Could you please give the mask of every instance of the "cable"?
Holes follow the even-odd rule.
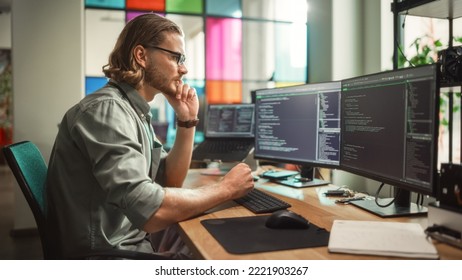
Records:
[[[324,180],[324,178],[321,172],[318,168],[315,168],[316,172],[316,173],[321,180]]]
[[[415,67],[415,65],[409,60],[408,59],[404,53],[403,52],[398,42],[396,42],[398,49],[405,60],[409,63],[411,67]]]
[[[403,22],[402,25],[402,29],[404,29],[405,25],[406,18],[409,12],[409,10],[406,10],[406,14],[404,14]]]
[[[395,43],[399,51],[405,60],[409,63],[411,67],[415,67],[415,65],[409,60],[408,59],[401,48],[399,43],[397,40]],[[404,31],[406,18],[407,16],[409,11],[407,10],[405,15],[404,16],[403,22],[401,26]]]
[[[424,196],[421,194],[417,194],[416,204],[419,205],[423,205],[424,200]]]
[[[389,206],[394,203],[394,202],[396,198],[399,194],[401,190],[402,189],[398,188],[398,191],[394,198],[387,204],[383,205],[379,203],[378,198],[379,198],[379,194],[381,190],[385,184],[383,183],[381,183],[381,184],[377,191],[375,195],[375,202],[377,206],[384,208]]]
[[[320,178],[318,179],[324,180],[323,176],[319,169],[315,167],[313,167],[313,179],[316,178]],[[297,165],[295,166],[297,170],[297,171],[301,173],[303,166],[301,165]]]

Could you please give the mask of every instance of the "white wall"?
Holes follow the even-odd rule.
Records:
[[[381,19],[381,5],[380,1],[368,1],[362,0],[363,11],[362,9],[364,19],[361,27],[361,31],[364,35],[363,42],[363,47],[362,51],[364,55],[363,60],[363,72],[367,74],[381,71]]]
[[[393,33],[393,20],[394,22],[393,14],[391,11],[391,4],[393,0],[380,0],[381,10],[380,23],[381,21],[380,32],[380,47],[381,67],[381,71],[393,69],[393,52],[394,46],[393,42],[394,38]]]
[[[11,25],[12,43],[13,77],[14,117],[14,141],[30,140],[37,145],[48,162],[55,136],[58,128],[58,124],[66,110],[81,99],[84,95],[83,30],[83,0],[40,0],[14,0],[12,4],[12,21]],[[15,220],[15,229],[29,228],[34,225],[20,190],[16,187]]]
[[[308,18],[310,30],[309,35],[309,78],[310,82],[338,80],[381,71],[392,68],[393,36],[393,15],[390,8],[391,0],[308,0],[309,6],[309,13]],[[340,170],[333,170],[332,175],[333,183],[340,186],[345,185],[357,191],[363,191],[373,194],[381,183]],[[385,190],[383,194],[389,196],[389,191]]]
[[[308,0],[309,8],[308,16],[309,28],[309,82],[314,82],[330,80],[338,80],[381,71],[390,67],[392,60],[393,45],[391,39],[393,39],[393,15],[390,9],[391,0]]]
[[[333,47],[332,57],[333,63],[333,69],[332,78],[336,80],[348,78],[363,74],[363,62],[364,58],[363,53],[366,48],[363,43],[364,43],[365,37],[362,30],[364,18],[363,13],[363,6],[361,0],[332,0],[333,6],[332,12],[333,22],[332,29],[333,41],[332,39]]]

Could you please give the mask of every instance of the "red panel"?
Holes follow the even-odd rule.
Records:
[[[126,9],[141,10],[166,11],[165,10],[165,0],[127,0],[126,3]]]

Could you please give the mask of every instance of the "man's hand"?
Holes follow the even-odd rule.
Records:
[[[253,177],[251,173],[251,169],[248,165],[243,163],[240,163],[234,167],[224,176],[222,181],[220,184],[230,192],[231,199],[235,199],[243,196],[253,189],[254,183]]]
[[[166,94],[164,95],[171,106],[174,110],[177,116],[178,120],[184,121],[196,119],[198,114],[199,108],[199,103],[197,95],[195,88],[190,87],[189,85],[184,83],[180,81],[178,82],[176,92],[174,97]]]

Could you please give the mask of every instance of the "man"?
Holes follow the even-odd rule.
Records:
[[[217,184],[188,189],[182,188],[190,163],[199,104],[195,90],[181,81],[187,71],[185,64],[183,32],[174,22],[155,14],[144,14],[130,21],[122,31],[103,71],[110,80],[103,88],[87,96],[65,114],[58,132],[50,159],[47,183],[47,192],[49,224],[54,225],[64,257],[84,251],[117,248],[147,252],[159,251],[157,246],[153,249],[145,234],[159,232],[178,222],[199,214],[224,202],[243,196],[254,187],[250,168],[244,164],[237,165]],[[148,104],[158,93],[163,94],[174,110],[178,119],[176,140],[168,155],[162,148],[155,137],[150,124],[150,108]]]

